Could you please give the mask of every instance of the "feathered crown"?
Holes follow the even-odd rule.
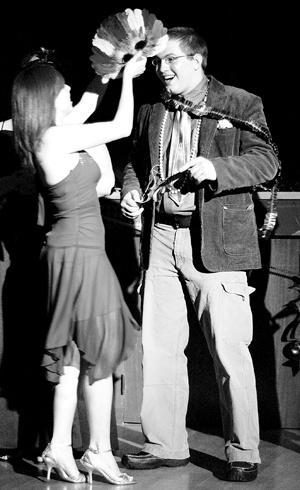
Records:
[[[92,42],[92,48],[93,54],[90,58],[92,63],[92,67],[98,75],[102,76],[103,83],[107,83],[110,78],[116,78],[123,67],[136,52],[140,50],[143,56],[150,57],[154,56],[164,49],[168,40],[167,30],[154,14],[150,13],[145,9],[141,10],[137,9],[132,10],[128,8],[124,11],[110,16],[103,21],[98,29]]]

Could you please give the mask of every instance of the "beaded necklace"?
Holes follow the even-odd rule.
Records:
[[[169,112],[166,108],[162,122],[159,135],[159,173],[162,180],[165,180],[166,176],[164,171],[163,158],[163,145],[165,129],[167,119]],[[192,143],[190,155],[190,160],[196,157],[199,137],[200,133],[202,118],[199,118],[196,124],[196,127],[193,133]]]
[[[164,170],[163,153],[163,146],[165,131],[166,124],[169,112],[169,111],[166,107],[163,119],[161,124],[159,136],[159,176],[162,181],[166,179],[166,174]],[[190,160],[194,159],[197,155],[199,137],[201,128],[202,118],[198,118],[193,134],[190,155]],[[188,174],[186,171],[181,181],[181,182],[174,187],[173,183],[168,184],[166,187],[170,194],[178,194],[184,186],[188,178]],[[208,92],[208,84],[202,103],[205,106],[207,98]]]

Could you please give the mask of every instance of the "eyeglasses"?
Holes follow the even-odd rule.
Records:
[[[195,55],[193,54],[187,54],[189,55],[172,56],[168,56],[164,58],[161,59],[157,57],[153,58],[151,62],[154,67],[156,68],[160,66],[163,61],[169,66],[172,66],[179,58],[188,57],[192,57]]]

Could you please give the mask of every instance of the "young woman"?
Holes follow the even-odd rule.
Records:
[[[24,68],[15,78],[12,93],[12,116],[15,144],[22,162],[34,168],[50,221],[50,227],[42,256],[47,272],[47,332],[43,362],[49,380],[55,384],[53,433],[51,441],[43,453],[43,459],[47,467],[47,479],[54,467],[62,479],[76,483],[85,481],[85,475],[79,472],[72,453],[71,436],[73,421],[77,403],[78,380],[81,380],[86,404],[90,435],[90,445],[80,461],[88,472],[90,483],[94,472],[101,473],[110,484],[134,484],[132,477],[120,471],[111,451],[110,438],[110,419],[112,399],[112,374],[119,363],[127,357],[135,342],[135,323],[124,301],[120,286],[106,255],[104,243],[104,230],[100,212],[98,197],[109,194],[114,184],[114,177],[105,143],[128,136],[132,128],[134,103],[132,79],[145,71],[146,60],[137,54],[125,65],[118,109],[113,120],[88,124],[77,124],[72,121],[72,105],[70,97],[70,87],[66,85],[62,76],[51,63],[35,63]]]

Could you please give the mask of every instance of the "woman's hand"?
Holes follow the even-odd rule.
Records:
[[[123,71],[123,76],[127,76],[133,78],[140,76],[145,71],[147,58],[144,56],[142,56],[141,52],[137,52],[126,64]]]

